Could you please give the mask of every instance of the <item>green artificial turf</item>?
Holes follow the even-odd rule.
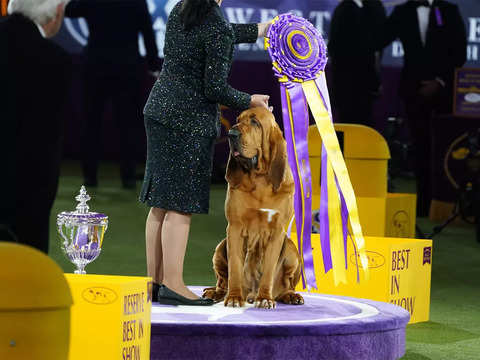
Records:
[[[474,228],[470,225],[450,225],[434,238],[430,322],[407,325],[407,339],[405,360],[480,360],[480,243],[476,243]],[[145,221],[148,209],[136,200],[142,182],[138,182],[136,190],[122,190],[120,181],[118,168],[111,164],[102,164],[98,188],[88,190],[92,198],[89,204],[92,211],[103,212],[109,216],[109,226],[105,236],[102,254],[96,261],[86,267],[87,273],[118,275],[146,275],[144,231]],[[211,260],[216,245],[225,235],[226,222],[224,216],[224,202],[226,189],[225,185],[213,185],[211,193],[210,214],[193,216],[184,270],[185,282],[190,285],[212,285],[215,281]],[[71,211],[77,206],[74,199],[83,183],[78,163],[66,163],[62,168],[59,191],[52,213],[51,226],[50,255],[67,272],[73,272],[73,265],[68,262],[60,249],[60,241],[55,229],[55,217],[61,211]],[[426,233],[430,233],[435,224],[426,219],[418,219],[419,226]],[[414,188],[410,179],[397,182],[398,191],[408,191]]]
[[[121,186],[118,168],[111,164],[103,164],[100,169],[99,184],[98,188],[86,188],[92,199],[88,202],[90,210],[107,214],[109,218],[109,225],[105,235],[102,252],[98,259],[86,267],[87,273],[118,275],[134,275],[142,276],[146,275],[145,254],[145,222],[148,212],[148,208],[138,201],[138,195],[141,185],[141,181],[137,182],[137,190],[124,190]],[[214,284],[215,280],[211,260],[215,247],[225,235],[226,223],[223,207],[226,187],[222,185],[212,185],[210,214],[193,216],[186,257],[184,274],[185,282],[190,285]],[[77,203],[75,198],[82,184],[82,178],[78,163],[66,163],[62,168],[59,189],[51,217],[50,255],[67,272],[72,272],[74,268],[61,251],[60,245],[61,241],[56,232],[56,214],[62,211],[73,211]]]

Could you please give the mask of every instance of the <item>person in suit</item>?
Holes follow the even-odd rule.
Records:
[[[407,116],[407,122],[410,130],[412,141],[416,151],[415,162],[415,172],[417,183],[417,216],[428,216],[432,196],[431,189],[431,129],[433,116],[452,112],[454,72],[456,68],[463,66],[466,60],[467,44],[465,24],[456,5],[443,0],[410,0],[403,4],[396,6],[379,34],[379,41],[380,47],[386,46],[394,40],[399,38],[404,48],[404,63],[401,74],[399,93],[405,104]]]
[[[192,214],[207,214],[209,209],[209,197],[214,143],[220,128],[220,104],[239,110],[260,106],[268,108],[268,95],[250,95],[232,88],[227,81],[231,66],[235,44],[255,41],[266,34],[268,24],[229,24],[220,9],[221,0],[182,0],[173,9],[168,19],[165,38],[165,58],[162,71],[151,92],[144,110],[147,139],[147,158],[145,176],[139,200],[151,207],[146,222],[146,245],[148,274],[154,280],[153,299],[160,302],[190,305],[212,305],[212,300],[199,298],[186,287],[183,280],[183,265]]]
[[[342,123],[355,123],[373,126],[373,103],[379,92],[380,84],[379,68],[381,52],[376,50],[374,34],[380,30],[386,19],[385,8],[380,0],[344,0],[335,8],[332,18],[329,36],[328,49],[332,78],[332,100],[336,114],[336,121]]]
[[[0,133],[2,173],[1,198],[0,226],[9,238],[34,247],[47,253],[49,245],[49,223],[51,209],[57,193],[60,165],[63,128],[63,111],[70,85],[71,59],[65,51],[49,39],[59,31],[63,19],[65,0],[11,0],[8,7],[8,16],[0,20],[0,117],[2,121],[2,129]]]
[[[66,6],[65,16],[73,18],[84,17],[88,23],[89,35],[88,42],[85,48],[84,89],[86,123],[83,134],[83,170],[85,186],[98,186],[98,165],[101,149],[96,133],[101,129],[102,118],[108,100],[112,101],[114,119],[119,129],[120,137],[120,172],[123,188],[135,188],[135,149],[137,142],[135,129],[141,118],[138,95],[141,78],[142,63],[138,47],[138,36],[142,33],[146,49],[148,69],[152,72],[157,72],[161,67],[151,19],[145,0],[73,0]]]

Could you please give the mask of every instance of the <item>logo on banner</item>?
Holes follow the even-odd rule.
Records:
[[[429,247],[424,247],[423,254],[423,265],[428,264],[426,263],[431,264],[432,252],[432,248],[431,246]]]
[[[100,305],[106,305],[114,303],[118,297],[115,291],[111,289],[104,287],[92,287],[85,289],[82,293],[82,298],[86,301],[93,304]]]
[[[369,269],[382,267],[385,263],[385,257],[380,253],[372,251],[367,250],[366,253],[368,260],[368,265]],[[360,257],[358,253],[356,258],[355,254],[351,254],[350,258],[350,262],[353,266],[361,262]]]
[[[392,221],[394,236],[397,237],[401,237],[403,238],[408,237],[410,225],[410,221],[408,213],[406,211],[400,210],[394,214]]]

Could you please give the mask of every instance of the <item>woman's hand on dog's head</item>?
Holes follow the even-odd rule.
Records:
[[[260,107],[264,107],[265,108],[270,109],[268,103],[270,96],[266,95],[262,95],[256,94],[251,96],[250,108]]]

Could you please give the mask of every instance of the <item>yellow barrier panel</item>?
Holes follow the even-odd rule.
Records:
[[[384,197],[387,193],[387,177],[388,161],[390,158],[390,152],[387,144],[384,138],[378,132],[371,128],[363,125],[351,124],[341,124],[337,123],[333,125],[339,137],[340,144],[343,148],[343,153],[352,184],[357,197]],[[321,158],[321,146],[322,142],[315,125],[311,125],[309,129],[308,137],[309,151],[310,158]],[[314,184],[321,184],[318,180]]]
[[[415,217],[416,211],[415,207],[416,199],[416,194],[404,194],[388,193],[386,197],[358,197],[357,202],[359,210],[359,216],[363,231],[369,236],[404,238],[414,238],[415,232]],[[320,196],[317,194],[312,197],[312,211],[313,215],[312,222],[312,232],[319,233],[318,213],[319,213]],[[292,224],[292,232],[296,232],[295,221]]]
[[[364,235],[369,236],[387,236],[413,238],[415,234],[416,202],[416,195],[412,194],[387,193],[387,184],[388,162],[390,154],[386,141],[378,132],[368,126],[353,124],[334,124],[337,133],[343,150],[345,161],[356,196],[360,221]],[[312,209],[319,209],[319,203],[321,176],[321,148],[322,142],[315,124],[309,127],[308,140],[313,192]]]
[[[151,306],[151,299],[148,287],[152,279],[143,277],[88,275],[65,274],[73,296],[74,304],[71,309],[70,360],[101,359],[144,360],[150,360]]]
[[[432,240],[407,239],[401,238],[365,237],[366,246],[369,268],[369,280],[365,281],[362,271],[360,274],[360,283],[356,282],[357,274],[355,264],[355,254],[351,243],[349,240],[347,252],[348,256],[347,284],[341,284],[335,287],[332,270],[324,274],[323,261],[321,251],[319,234],[312,234],[312,243],[317,282],[319,289],[310,291],[316,293],[348,296],[392,303],[404,308],[411,313],[410,323],[429,321],[431,275],[432,255]],[[300,281],[297,285],[297,291],[305,291]],[[296,234],[292,232],[291,237],[296,245]]]
[[[42,252],[31,247],[14,243],[0,241],[0,360],[40,360],[47,359],[64,360],[68,359],[69,349],[70,311],[73,300],[62,270],[52,259]]]

